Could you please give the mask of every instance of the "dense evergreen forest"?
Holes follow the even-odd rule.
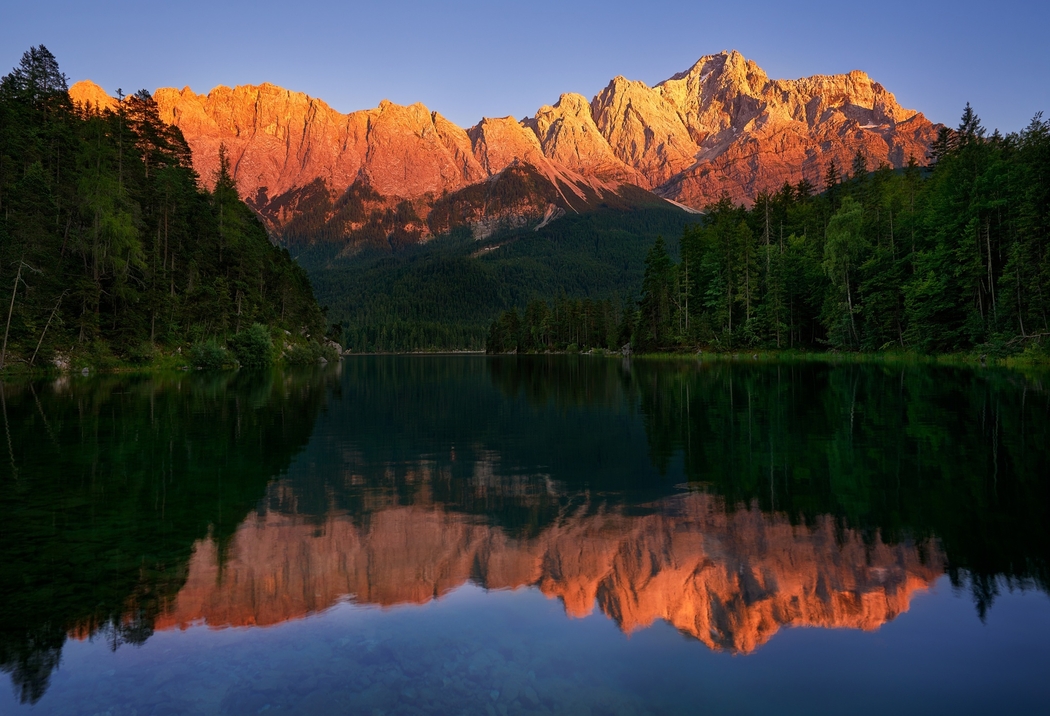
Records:
[[[630,290],[641,282],[646,251],[658,234],[677,236],[695,216],[662,202],[628,209],[603,208],[586,214],[566,216],[536,231],[530,228],[502,232],[478,242],[465,228],[420,245],[400,247],[397,251],[366,249],[351,257],[339,256],[342,245],[320,242],[310,247],[296,247],[296,258],[310,273],[318,299],[329,308],[329,318],[343,326],[345,345],[354,352],[484,349],[489,323],[503,311],[539,298],[564,294],[620,306]]]
[[[257,323],[297,335],[323,336],[325,325],[305,273],[282,248],[274,246],[254,214],[239,198],[224,157],[212,192],[203,191],[192,168],[190,150],[179,130],[160,121],[155,101],[146,90],[121,98],[116,111],[72,105],[65,79],[53,55],[41,45],[26,52],[17,68],[0,80],[0,290],[4,328],[0,368],[17,364],[42,365],[58,355],[95,364],[109,360],[148,361],[162,351],[214,338],[221,342]]]
[[[920,168],[914,158],[903,171],[883,166],[871,172],[859,153],[846,179],[832,163],[827,168],[824,191],[818,195],[806,180],[757,197],[750,209],[724,199],[708,207],[703,221],[682,232],[679,261],[670,257],[662,239],[657,239],[648,254],[638,302],[622,318],[582,307],[567,313],[559,302],[530,304],[521,316],[511,309],[490,326],[487,348],[491,352],[617,347],[631,340],[635,350],[825,349],[848,351],[978,352],[992,356],[1026,353],[1036,359],[1045,358],[1050,341],[1050,124],[1038,114],[1027,128],[1013,135],[988,134],[968,105],[958,128],[943,128],[931,152],[929,168]]]

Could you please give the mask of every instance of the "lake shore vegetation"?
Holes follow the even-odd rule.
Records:
[[[822,194],[805,180],[759,196],[751,207],[733,204],[727,197],[707,207],[703,220],[684,229],[676,261],[660,237],[648,252],[638,302],[621,307],[560,300],[530,303],[521,314],[511,309],[491,324],[486,346],[490,353],[632,348],[635,353],[774,351],[957,356],[961,360],[1043,363],[1050,359],[1050,124],[1038,114],[1024,130],[1012,134],[988,133],[968,105],[957,128],[942,128],[925,169],[913,159],[903,171],[884,166],[871,171],[860,153],[845,180],[833,163],[828,165]]]
[[[232,160],[221,147],[219,168],[208,191],[192,168],[190,150],[180,131],[162,120],[148,90],[125,96],[118,90],[114,106],[73,105],[68,95],[68,83],[54,56],[42,45],[25,52],[18,66],[0,80],[0,321],[3,325],[0,369],[6,373],[51,368],[67,369],[189,365],[186,354],[204,355],[193,346],[213,346],[254,363],[280,359],[284,354],[321,353],[326,331],[324,314],[315,300],[306,273],[284,249],[274,244],[252,210],[240,200],[232,173]],[[274,352],[244,349],[250,339],[278,347]]]

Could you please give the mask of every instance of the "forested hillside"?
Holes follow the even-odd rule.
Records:
[[[146,90],[122,98],[115,112],[70,103],[66,79],[53,55],[42,46],[26,51],[18,67],[0,80],[0,292],[4,330],[0,367],[14,363],[40,365],[56,356],[90,356],[92,360],[147,360],[158,351],[216,337],[223,340],[256,323],[298,334],[324,334],[324,318],[313,297],[307,276],[283,249],[273,246],[253,213],[238,197],[225,157],[221,158],[213,193],[202,191],[191,165],[190,151],[179,130],[160,121],[155,102]]]
[[[468,349],[483,350],[490,322],[503,311],[541,298],[561,296],[618,311],[625,300],[633,303],[642,278],[646,252],[658,234],[676,238],[697,217],[664,202],[627,209],[604,208],[585,214],[566,216],[537,230],[526,228],[502,233],[478,242],[465,230],[417,246],[401,247],[397,252],[365,250],[348,257],[340,256],[341,245],[319,242],[311,247],[296,248],[296,257],[310,273],[319,301],[329,307],[329,318],[343,325],[346,346],[354,352]]]
[[[934,353],[977,351],[990,355],[1028,353],[1045,357],[1050,332],[1050,123],[1037,116],[1025,130],[1005,136],[986,132],[968,105],[958,128],[942,130],[931,154],[932,168],[922,170],[914,160],[904,171],[883,166],[871,172],[859,153],[845,181],[833,164],[828,167],[821,195],[805,181],[759,197],[750,209],[724,199],[708,207],[704,221],[683,231],[679,260],[670,258],[662,241],[655,242],[647,258],[633,330],[634,348],[647,351],[692,348],[794,348],[857,351],[904,350]],[[545,316],[554,312],[531,307],[522,318],[508,313],[491,326],[489,350],[564,349],[566,341]],[[597,318],[582,315],[568,333],[593,338],[580,342],[580,349],[610,344],[608,320],[601,336]]]

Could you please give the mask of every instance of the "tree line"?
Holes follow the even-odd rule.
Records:
[[[617,348],[630,341],[633,331],[633,311],[628,307],[619,307],[612,300],[570,299],[564,295],[552,302],[532,300],[520,315],[515,307],[505,312],[491,324],[486,339],[486,351],[490,353],[568,351]]]
[[[25,52],[18,66],[0,80],[0,292],[4,325],[0,367],[18,361],[38,366],[58,353],[147,360],[159,350],[216,337],[224,339],[258,323],[300,334],[324,335],[324,316],[315,301],[306,274],[285,251],[273,244],[252,211],[239,199],[225,150],[220,150],[220,165],[212,192],[203,190],[191,164],[191,152],[180,130],[161,121],[156,103],[146,89],[125,97],[119,90],[115,108],[73,105],[68,94],[68,82],[51,53],[41,45]]]
[[[455,349],[483,350],[491,321],[516,305],[519,313],[532,301],[562,295],[596,304],[607,300],[616,311],[622,310],[625,289],[641,282],[646,251],[658,234],[676,236],[690,220],[690,215],[672,205],[639,205],[628,209],[603,207],[589,213],[568,215],[537,230],[531,226],[508,229],[478,241],[465,226],[421,244],[384,250],[367,247],[348,253],[344,244],[319,240],[309,245],[296,244],[292,249],[297,261],[307,269],[320,303],[329,306],[329,320],[341,322],[345,347],[355,352],[433,351]],[[609,320],[615,330],[619,314]]]
[[[633,324],[631,342],[636,350],[787,348],[863,351],[905,350],[932,353],[980,351],[994,356],[1024,352],[1044,356],[1050,334],[1050,244],[1050,124],[1038,114],[1024,130],[1013,134],[987,133],[968,104],[957,128],[942,128],[924,168],[913,157],[902,171],[883,165],[871,171],[859,152],[848,175],[829,163],[821,194],[806,180],[758,196],[749,208],[724,198],[706,208],[704,220],[683,230],[678,261],[674,261],[659,237],[649,252],[634,316],[621,323]],[[489,349],[500,353],[524,343],[503,333],[513,327],[513,318],[505,314],[493,324]]]

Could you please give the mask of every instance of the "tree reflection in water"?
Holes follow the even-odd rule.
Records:
[[[712,648],[747,654],[785,625],[875,628],[907,609],[911,596],[947,572],[955,585],[969,585],[982,618],[1002,585],[1047,589],[1050,424],[1047,392],[1037,376],[923,366],[650,362],[564,356],[538,357],[364,357],[348,359],[337,372],[144,379],[121,377],[3,386],[9,459],[0,463],[6,489],[0,505],[0,661],[26,702],[41,698],[68,636],[138,644],[158,630],[204,621],[213,627],[271,624],[319,611],[345,598],[378,605],[427,602],[468,581],[494,590],[531,585],[562,602],[573,617],[599,609],[628,632],[663,619]]]
[[[293,455],[305,445],[332,376],[309,373],[281,375],[244,373],[152,378],[109,376],[87,380],[65,377],[50,383],[5,384],[4,415],[11,432],[9,461],[0,461],[0,479],[5,487],[0,505],[0,669],[10,672],[23,702],[35,702],[44,694],[67,637],[102,636],[115,650],[121,643],[142,643],[152,634],[156,617],[169,609],[185,581],[194,542],[207,536],[224,549],[244,517],[256,506],[270,480],[288,467]]]

